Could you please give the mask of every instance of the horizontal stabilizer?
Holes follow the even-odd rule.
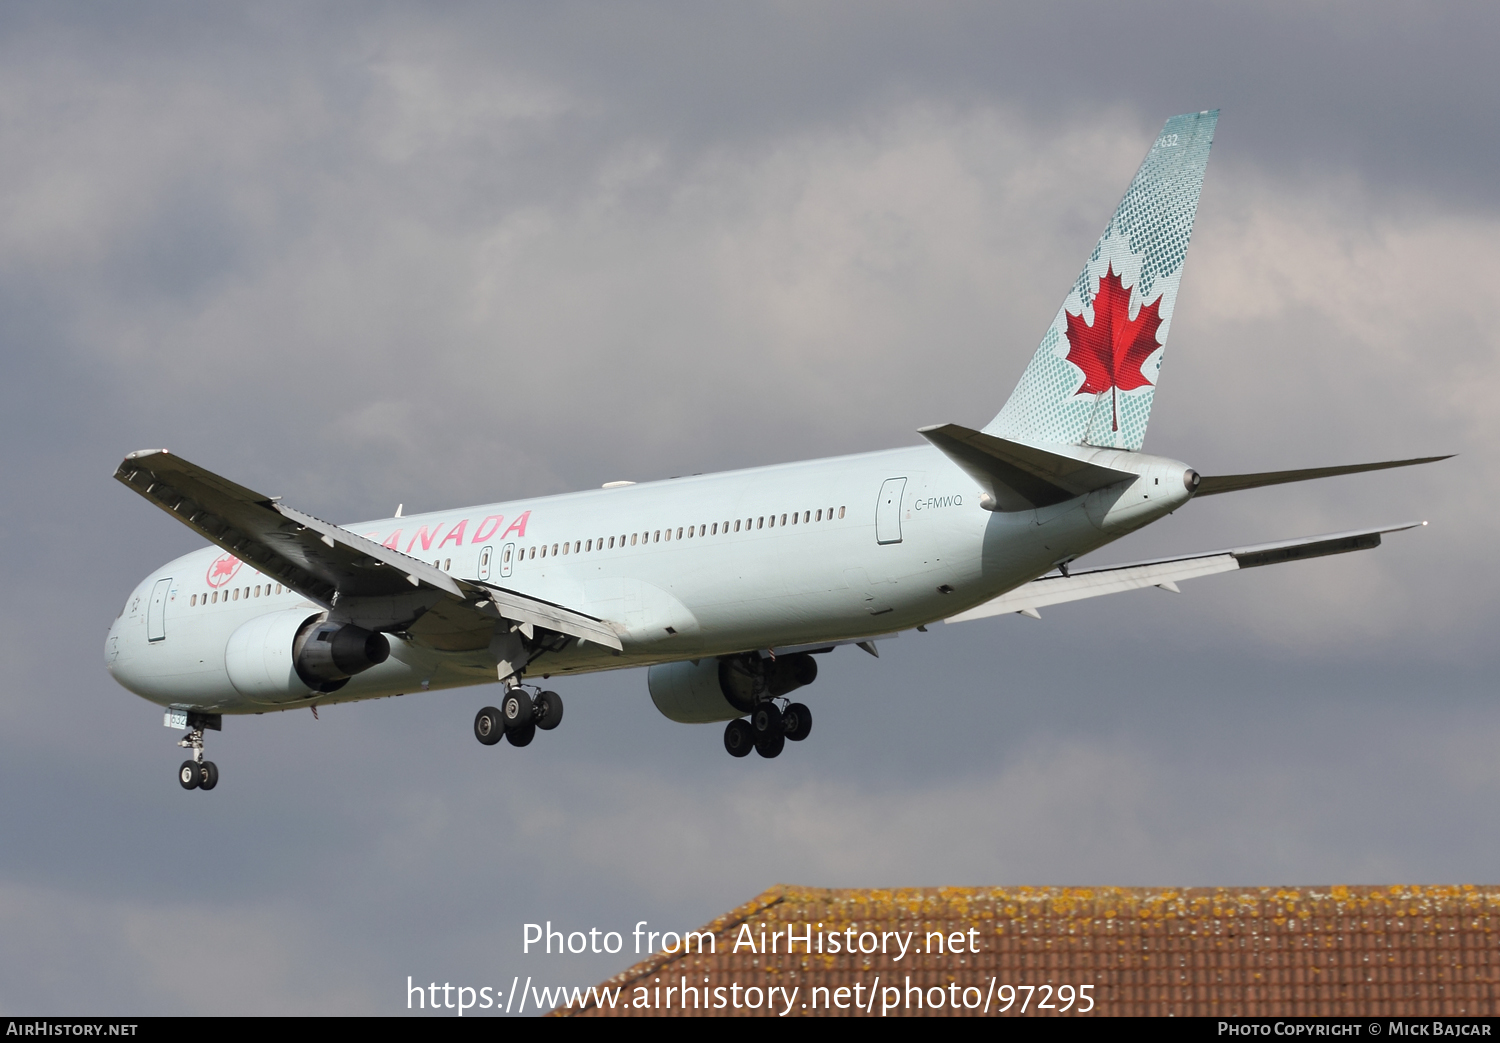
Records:
[[[1451,458],[1452,454],[1442,456],[1329,467],[1248,474],[1201,477],[1195,491],[1197,497],[1272,485],[1304,481],[1348,474],[1417,465]]]
[[[1066,501],[1094,490],[1137,478],[1134,473],[1117,470],[953,424],[920,428],[919,433],[962,468],[979,483],[985,494],[980,503],[988,510],[1006,512],[1024,511]]]
[[[1050,575],[1034,580],[974,608],[944,620],[949,624],[1009,613],[1020,613],[1037,617],[1042,607],[1158,585],[1171,591],[1177,582],[1229,571],[1379,547],[1383,533],[1399,531],[1427,524],[1421,521],[1397,525],[1309,537],[1180,557],[1072,571],[1069,575]]]

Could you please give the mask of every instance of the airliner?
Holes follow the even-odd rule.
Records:
[[[223,718],[499,682],[499,705],[478,708],[472,728],[479,743],[525,747],[564,717],[561,696],[528,680],[645,666],[650,698],[665,717],[683,723],[723,723],[727,753],[773,758],[811,733],[812,711],[790,697],[816,680],[821,656],[846,644],[878,656],[878,642],[903,631],[1012,613],[1034,616],[1054,604],[1153,586],[1176,592],[1181,581],[1218,573],[1377,547],[1384,534],[1421,523],[1382,526],[1117,565],[1074,568],[1075,560],[1202,497],[1285,483],[1430,462],[1438,457],[1236,475],[1203,475],[1183,461],[1141,452],[1218,114],[1216,109],[1168,119],[1007,402],[982,429],[948,423],[918,428],[919,445],[638,484],[621,481],[588,491],[337,525],[210,472],[164,449],[131,452],[114,477],[211,543],[154,570],[131,592],[105,640],[106,668],[124,688],[163,707],[166,726],[184,731],[180,786],[211,791],[219,771],[204,755],[204,732],[222,729]]]

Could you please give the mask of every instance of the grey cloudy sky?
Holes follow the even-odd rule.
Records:
[[[1493,882],[1500,850],[1494,513],[1500,209],[1493,4],[1048,4],[265,5],[246,11],[185,5],[11,5],[0,11],[0,370],[5,692],[0,717],[0,1013],[399,1012],[406,981],[589,983],[624,967],[628,957],[522,957],[520,924],[694,926],[777,882],[828,885]],[[197,539],[108,478],[124,451],[158,445],[328,518],[353,519],[633,480],[914,443],[921,424],[987,422],[1011,388],[1162,120],[1216,105],[1223,109],[1146,450],[1183,457],[1207,474],[1458,451],[1444,465],[1208,499],[1107,550],[1101,561],[1197,550],[1414,518],[1432,522],[1374,552],[1191,582],[1181,598],[1153,591],[901,637],[874,659],[845,648],[824,660],[812,739],[773,762],[729,760],[716,730],[656,717],[639,671],[566,681],[567,724],[526,750],[479,748],[468,731],[483,689],[231,721],[210,742],[225,781],[211,797],[176,788],[174,734],[102,669],[102,634],[138,577]]]

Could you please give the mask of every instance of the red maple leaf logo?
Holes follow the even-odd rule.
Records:
[[[1134,321],[1129,318],[1130,290],[1123,287],[1121,277],[1113,272],[1112,263],[1101,281],[1093,302],[1095,322],[1088,326],[1081,315],[1066,313],[1069,348],[1067,359],[1084,371],[1084,380],[1075,394],[1100,394],[1107,390],[1112,392],[1113,430],[1118,430],[1118,408],[1114,393],[1116,389],[1127,391],[1152,384],[1141,369],[1147,358],[1159,348],[1156,333],[1162,321],[1159,315],[1161,295],[1148,304],[1143,303]]]
[[[207,584],[212,588],[221,587],[232,579],[240,567],[242,563],[238,558],[231,554],[226,553],[218,557],[211,564],[207,576]]]

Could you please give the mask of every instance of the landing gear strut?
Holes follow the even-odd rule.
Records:
[[[214,762],[204,759],[204,730],[222,730],[222,717],[218,714],[202,714],[188,711],[168,710],[163,723],[169,727],[190,729],[177,745],[191,751],[191,759],[184,761],[178,769],[178,781],[185,790],[200,789],[207,791],[216,787],[220,775]]]
[[[513,746],[522,747],[528,745],[534,738],[538,730],[549,731],[557,727],[563,716],[563,705],[560,695],[551,691],[538,691],[534,696],[519,685],[508,689],[499,707],[484,707],[477,714],[474,723],[474,735],[483,745],[496,745],[503,737]]]

